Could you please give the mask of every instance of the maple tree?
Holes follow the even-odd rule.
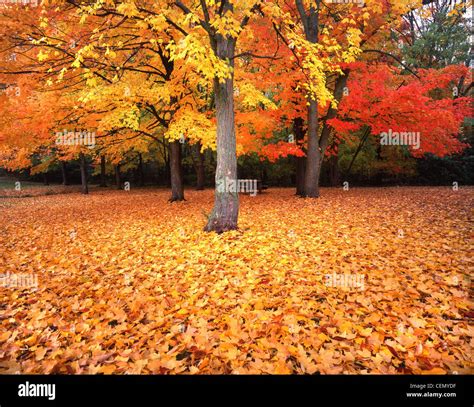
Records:
[[[26,157],[58,150],[51,147],[51,133],[65,122],[93,128],[100,133],[96,149],[61,148],[58,157],[62,161],[79,157],[83,171],[83,186],[86,187],[86,157],[90,156],[94,163],[107,159],[115,166],[116,184],[120,185],[120,166],[138,154],[149,154],[157,143],[169,146],[172,201],[185,199],[181,165],[183,139],[199,149],[196,169],[202,186],[203,173],[202,154],[205,148],[217,149],[215,205],[205,229],[220,232],[237,227],[238,193],[217,190],[225,178],[237,179],[237,156],[254,152],[272,161],[291,155],[296,157],[297,193],[302,196],[319,197],[319,180],[324,157],[333,154],[342,134],[334,134],[338,105],[343,99],[354,61],[389,56],[392,62],[401,62],[394,54],[377,49],[392,29],[403,26],[400,17],[428,2],[368,2],[362,7],[358,4],[324,4],[320,1],[287,3],[254,1],[240,2],[236,8],[232,2],[145,2],[139,6],[129,1],[116,4],[54,1],[46,2],[42,8],[25,14],[27,18],[15,20],[19,34],[5,37],[5,50],[19,49],[19,57],[8,74],[28,74],[28,91],[48,92],[51,104],[62,87],[69,89],[59,94],[65,104],[48,111],[50,117],[55,111],[54,127],[42,124],[43,136],[22,136],[23,140],[31,140],[29,153],[14,146],[21,137],[7,136],[6,148],[14,152],[17,168],[29,165]],[[43,122],[46,116],[32,107],[32,117]],[[54,160],[47,160],[35,170],[46,170]],[[286,140],[275,140],[275,131],[286,136]],[[77,115],[67,116],[64,112],[73,108]],[[288,142],[290,128],[296,143]],[[71,29],[71,22],[76,22],[81,29]],[[10,118],[15,120],[15,109],[11,109]],[[15,19],[10,11],[5,21]],[[31,121],[25,128],[38,126]],[[362,110],[355,103],[351,109]],[[6,120],[4,130],[12,123]],[[259,53],[251,52],[257,46]]]
[[[380,134],[389,130],[396,132],[411,132],[420,134],[419,145],[406,147],[412,156],[420,157],[428,153],[441,157],[460,152],[467,147],[458,137],[463,120],[472,113],[471,98],[465,97],[453,96],[453,90],[462,78],[468,75],[468,68],[461,66],[451,66],[441,70],[419,70],[419,77],[402,75],[395,68],[384,65],[373,66],[364,64],[352,67],[352,77],[349,81],[350,94],[341,101],[337,117],[328,122],[335,129],[337,135],[334,139],[331,153],[337,153],[337,147],[341,142],[354,143],[359,142],[359,146],[351,162],[349,171],[362,145],[371,136],[376,138],[377,143],[381,143]],[[358,136],[362,131],[363,137]]]
[[[107,139],[100,147],[116,162],[120,162],[120,154],[131,148],[144,150],[143,138],[148,137],[158,142],[164,138],[170,141],[172,201],[184,199],[180,167],[181,146],[178,140],[186,136],[191,142],[198,143],[204,148],[211,146],[214,142],[211,135],[213,125],[202,110],[202,104],[195,104],[196,92],[188,92],[189,86],[199,85],[195,75],[188,71],[184,72],[172,59],[168,48],[173,40],[173,33],[167,29],[165,42],[159,35],[161,18],[154,18],[148,26],[148,34],[143,33],[143,22],[141,18],[121,5],[113,17],[103,22],[99,11],[91,16],[90,9],[78,3],[72,3],[74,10],[66,9],[68,17],[78,6],[82,16],[80,21],[96,18],[90,29],[83,28],[80,33],[59,33],[57,23],[48,23],[52,17],[40,17],[42,30],[38,32],[31,26],[26,28],[29,39],[33,44],[43,68],[43,75],[47,80],[46,85],[60,84],[79,76],[81,88],[77,92],[81,113],[93,114],[99,110],[102,116],[97,119],[97,127]],[[48,12],[58,19],[58,12],[54,8]],[[148,87],[142,88],[142,83],[147,83]],[[124,25],[123,19],[129,23]]]
[[[312,0],[45,0],[38,4],[0,4],[0,374],[451,374],[472,372],[471,277],[469,206],[474,197],[472,187],[461,185],[471,173],[457,162],[455,172],[444,174],[437,187],[353,188],[352,183],[320,191],[322,168],[335,172],[342,160],[346,178],[353,171],[416,175],[416,163],[428,156],[473,161],[468,122],[472,117],[472,70],[467,59],[467,1],[431,0],[367,0],[363,3]],[[258,189],[244,192],[221,186],[251,177]],[[420,135],[416,143],[386,143],[389,133]],[[29,182],[44,173],[44,186]],[[19,284],[22,276],[32,277],[33,285]],[[185,189],[195,178],[197,191]],[[214,190],[204,190],[209,177]],[[155,188],[169,181],[166,191]],[[268,176],[271,188],[263,193]],[[298,198],[287,186],[295,185]]]

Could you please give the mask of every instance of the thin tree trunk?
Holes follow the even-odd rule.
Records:
[[[166,147],[165,150],[166,150],[164,160],[165,158],[165,174],[166,180],[165,185],[169,188],[171,188],[171,167],[169,149],[170,151],[169,145],[167,149]]]
[[[120,169],[120,165],[116,165],[114,166],[115,170],[115,185],[117,189],[121,189],[121,178]]]
[[[44,172],[43,175],[43,184],[46,186],[50,185],[49,184],[47,172]]]
[[[101,170],[100,177],[101,181],[100,183],[100,187],[105,187],[107,186],[106,181],[106,160],[104,155],[101,155]]]
[[[81,189],[83,194],[87,194],[89,193],[88,189],[87,176],[87,164],[85,155],[82,153],[80,153],[80,163],[81,183]]]
[[[363,136],[360,142],[349,165],[348,169],[346,173],[346,178],[350,175],[353,165],[356,159],[367,139],[370,134],[371,128],[367,125],[363,135]],[[380,156],[378,153],[378,158],[380,158]]]
[[[306,157],[295,157],[296,181],[296,194],[300,196],[304,196],[304,187],[305,173]],[[293,129],[295,136],[295,140],[298,145],[303,142],[304,136],[304,127],[303,129],[304,120],[298,117],[294,119],[293,125]]]
[[[321,138],[319,138],[318,107],[318,103],[314,95],[308,94],[309,101],[307,110],[308,132],[308,141],[304,192],[303,196],[312,197],[319,197],[320,193],[319,188],[319,184],[322,164],[330,133],[330,129],[326,122],[327,119],[336,114],[336,109],[329,108],[328,113],[324,120],[324,125],[322,131]],[[300,16],[306,39],[313,44],[318,43],[319,39],[319,16],[320,8],[322,4],[321,0],[312,1],[307,4],[302,0],[295,0],[296,8]],[[343,88],[347,79],[347,74],[340,77],[336,83],[335,94],[335,100],[341,100]]]
[[[304,196],[315,197],[319,197],[319,187],[322,165],[329,142],[330,135],[332,130],[327,121],[336,117],[337,115],[337,109],[330,107],[324,119],[324,122],[321,133],[321,137],[318,136],[318,131],[317,102],[314,106],[311,100],[308,109],[308,132],[312,131],[310,137],[309,135],[308,152],[310,149],[309,145],[312,140],[315,140],[316,148],[312,147],[313,161],[310,165],[307,161],[306,171],[310,170],[313,172],[310,176],[310,180],[306,175],[305,182],[305,192]],[[343,75],[339,76],[335,83],[334,96],[336,101],[339,102],[342,98],[345,85],[346,86],[349,74],[349,70],[345,69]],[[315,120],[315,124],[311,122]]]
[[[140,152],[138,155],[139,160],[138,167],[138,172],[139,178],[138,182],[139,186],[143,187],[145,183],[144,176],[143,160],[142,155]]]
[[[204,190],[205,184],[205,157],[201,150],[201,143],[196,143],[194,146],[194,154],[197,159],[193,159],[194,165],[195,167],[197,180],[196,181],[196,190]]]
[[[239,200],[238,193],[236,188],[229,188],[228,181],[237,182],[237,166],[236,143],[234,112],[234,98],[233,94],[234,78],[232,76],[221,83],[218,78],[214,78],[214,89],[216,110],[217,126],[217,163],[215,179],[216,185],[214,207],[208,219],[208,223],[205,227],[205,231],[213,231],[220,233],[230,230],[237,229],[239,206]],[[232,64],[235,51],[235,40],[231,38],[217,35],[215,39],[211,39],[215,53],[220,59],[227,60]]]
[[[62,182],[62,183],[64,186],[69,185],[68,177],[67,172],[67,166],[65,161],[61,161]]]
[[[179,141],[171,141],[170,144],[170,161],[171,183],[171,188],[172,194],[169,200],[171,202],[184,200],[184,190],[182,177],[181,158],[181,145]]]

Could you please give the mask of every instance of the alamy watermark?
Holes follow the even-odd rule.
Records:
[[[39,5],[41,0],[0,0],[0,5],[30,5],[35,7]]]
[[[21,95],[21,91],[19,86],[15,85],[2,85],[0,88],[0,95],[6,94],[5,95],[8,97],[18,97]]]
[[[18,397],[41,397],[46,398],[49,400],[55,400],[55,396],[56,392],[55,384],[39,384],[29,383],[27,380],[26,383],[18,385]]]
[[[325,280],[326,278],[325,285],[328,287],[351,288],[356,288],[361,290],[365,289],[365,274],[338,274],[334,273],[332,274],[325,274]]]
[[[355,4],[361,6],[359,7],[363,7],[365,5],[365,1],[363,0],[325,0],[326,3],[341,4]]]
[[[65,130],[62,132],[56,132],[56,145],[81,145],[86,146],[91,149],[95,147],[96,143],[95,139],[96,137],[95,132],[81,131],[76,132],[72,131]]]
[[[0,274],[0,287],[11,288],[38,288],[38,279],[37,275],[26,273],[22,273],[16,274],[7,272],[6,274]]]
[[[381,145],[391,145],[395,146],[400,145],[409,145],[416,149],[420,149],[420,132],[393,132],[392,129],[389,129],[388,132],[383,132],[380,134],[381,140]]]
[[[256,196],[258,191],[257,180],[236,179],[230,179],[226,176],[225,179],[221,179],[217,181],[217,192],[222,193],[228,192],[229,193],[236,193],[241,192],[248,193],[252,196]]]

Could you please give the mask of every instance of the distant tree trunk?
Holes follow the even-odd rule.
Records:
[[[138,184],[139,186],[143,187],[145,182],[144,181],[144,172],[142,155],[140,152],[138,155],[139,160],[138,167],[138,173],[139,177]]]
[[[211,168],[213,168],[214,172],[215,172],[217,164],[216,159],[216,153],[210,149],[208,149],[207,152],[207,161],[208,161]]]
[[[300,196],[304,196],[304,184],[305,176],[306,158],[304,157],[296,157],[295,162],[296,160],[296,195]]]
[[[197,179],[196,184],[196,190],[203,190],[205,185],[205,167],[204,165],[205,161],[205,157],[203,153],[201,151],[201,143],[196,143],[194,146],[194,154],[196,158],[196,159],[193,160],[195,167]]]
[[[170,156],[169,152],[170,148],[165,148],[164,158],[165,162],[165,174],[166,180],[165,185],[169,188],[171,188],[171,169]]]
[[[62,182],[62,183],[64,186],[69,185],[67,170],[67,165],[65,161],[61,161]]]
[[[262,161],[260,169],[260,174],[262,186],[266,184],[267,182],[267,173],[266,168],[264,163]]]
[[[82,193],[84,194],[88,194],[88,190],[87,175],[87,164],[85,155],[82,153],[80,153],[80,165],[81,181]]]
[[[115,172],[115,184],[117,189],[121,189],[121,178],[120,169],[120,165],[116,165],[114,166]]]
[[[48,177],[47,172],[44,172],[43,175],[43,183],[45,186],[49,185]]]
[[[100,187],[106,187],[106,160],[104,155],[101,155],[101,168],[100,179],[101,179],[100,183]]]
[[[296,194],[300,196],[304,196],[304,186],[306,158],[304,157],[295,157],[296,181]],[[295,136],[295,140],[298,145],[303,141],[304,137],[304,127],[303,129],[304,120],[298,117],[294,119],[293,125],[293,129]]]
[[[335,154],[335,155],[331,157],[329,161],[330,165],[330,185],[333,187],[339,186],[340,182],[340,175],[338,161],[338,154]]]
[[[214,88],[217,124],[217,163],[215,179],[216,184],[214,206],[204,231],[213,231],[220,233],[230,230],[237,229],[239,206],[239,198],[236,188],[227,188],[228,181],[237,182],[237,167],[236,144],[234,109],[234,79],[232,75],[223,82],[217,78],[214,79]],[[230,61],[232,67],[236,43],[235,39],[218,35],[210,39],[217,58]],[[227,7],[233,7],[229,2]]]
[[[182,177],[181,158],[181,145],[179,141],[171,141],[170,144],[170,161],[171,183],[171,187],[172,195],[169,201],[171,202],[184,200],[184,190]]]
[[[355,161],[357,157],[365,143],[371,133],[371,128],[370,126],[366,126],[364,132],[364,133],[354,154],[348,168],[345,176],[348,177],[351,173],[352,168]],[[381,160],[380,149],[380,145],[379,143],[377,150],[377,158]]]
[[[336,108],[330,107],[323,121],[324,122],[321,134],[319,138],[318,107],[318,102],[315,95],[308,94],[307,120],[308,124],[308,140],[304,192],[303,196],[315,198],[320,196],[319,185],[322,164],[329,139],[331,129],[326,121],[335,117],[337,113]],[[301,19],[306,38],[312,44],[318,43],[319,39],[319,15],[322,3],[321,0],[314,2],[309,2],[309,6],[306,11],[305,4],[302,0],[296,0],[296,7]],[[343,90],[346,85],[349,70],[343,70],[343,75],[339,76],[336,81],[334,93],[334,98],[338,103],[341,99],[343,94]]]

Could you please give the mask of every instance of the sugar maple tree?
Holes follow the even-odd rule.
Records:
[[[103,168],[105,159],[115,166],[117,181],[120,185],[119,166],[162,145],[170,147],[171,201],[184,199],[181,160],[183,138],[198,149],[198,156],[206,148],[217,149],[216,186],[237,177],[237,155],[253,152],[271,160],[290,155],[297,156],[297,194],[310,197],[319,197],[319,178],[324,157],[334,152],[339,140],[354,137],[348,130],[377,127],[375,122],[386,123],[394,97],[403,98],[403,92],[413,92],[420,97],[429,92],[430,72],[419,72],[425,78],[419,82],[408,78],[408,85],[389,92],[379,74],[375,85],[387,90],[387,99],[377,118],[369,106],[377,102],[370,94],[361,104],[358,85],[348,86],[351,70],[357,67],[356,61],[372,62],[379,58],[389,58],[394,64],[402,62],[394,54],[397,49],[390,32],[402,25],[401,17],[426,1],[368,1],[364,4],[327,4],[319,0],[287,2],[245,1],[160,1],[86,2],[74,0],[47,0],[37,9],[10,8],[4,13],[2,29],[8,34],[2,40],[3,55],[18,50],[18,60],[3,73],[11,77],[22,76],[28,92],[36,95],[13,101],[7,99],[2,138],[10,168],[29,165],[33,156],[45,157],[37,170],[47,169],[51,155],[62,161],[80,157],[84,185],[86,155]],[[464,98],[452,103],[445,98],[432,99],[429,106],[409,102],[412,98],[405,99],[407,105],[418,109],[411,117],[399,115],[399,120],[425,120],[424,109],[438,112],[450,109],[453,120],[439,132],[449,129],[450,147],[442,149],[443,136],[438,137],[437,145],[422,151],[446,153],[460,151],[462,144],[454,142],[456,125],[466,113]],[[239,208],[238,193],[216,189],[214,206],[205,229],[220,232],[236,228]],[[54,132],[67,126],[97,129],[97,145],[93,150],[54,146]],[[15,103],[26,103],[28,114],[12,132],[6,132],[18,116]],[[34,108],[34,98],[41,98],[44,110]],[[16,31],[14,36],[7,30],[13,21]],[[345,96],[345,89],[352,88],[350,96]],[[288,137],[291,131],[295,140],[291,143]],[[345,108],[338,117],[339,104]],[[36,133],[26,131],[36,127]]]
[[[120,152],[124,153],[129,149],[144,149],[143,137],[160,142],[165,139],[170,141],[171,161],[172,200],[184,200],[183,187],[180,169],[180,144],[177,140],[185,137],[193,143],[199,143],[203,148],[212,147],[215,143],[212,134],[213,125],[203,108],[205,102],[198,91],[193,92],[188,89],[199,88],[199,78],[190,71],[184,71],[180,65],[171,60],[171,54],[167,48],[173,40],[174,31],[159,32],[161,18],[154,18],[144,29],[142,19],[122,5],[112,18],[105,18],[103,14],[90,15],[90,9],[78,3],[51,2],[41,12],[39,29],[32,21],[22,23],[23,36],[10,37],[10,45],[19,48],[26,43],[33,50],[28,53],[29,65],[22,66],[22,73],[28,73],[27,69],[32,66],[31,57],[38,59],[34,67],[45,85],[53,88],[69,87],[71,81],[80,87],[75,94],[78,102],[74,107],[84,116],[92,115],[96,119],[96,127],[101,133],[100,151],[118,164],[120,160]],[[82,28],[76,31],[71,28],[77,7],[80,11],[81,19],[90,23],[84,27],[76,17],[76,23]],[[100,118],[94,113],[100,112]]]
[[[268,50],[269,45],[277,50],[271,64],[267,64],[264,75],[279,86],[271,88],[278,106],[277,111],[267,112],[263,123],[271,123],[277,128],[292,128],[292,138],[296,145],[283,141],[264,143],[272,136],[266,131],[260,131],[256,136],[260,143],[253,142],[253,146],[258,145],[260,155],[271,160],[290,154],[300,156],[306,151],[307,161],[300,157],[296,159],[297,194],[304,196],[317,196],[321,167],[324,157],[335,154],[337,144],[345,137],[354,138],[350,131],[335,131],[343,129],[330,124],[338,122],[338,104],[348,99],[351,113],[366,117],[360,121],[361,126],[352,126],[354,131],[363,126],[370,128],[370,122],[362,123],[372,111],[370,106],[377,101],[367,95],[366,103],[358,104],[355,97],[349,94],[352,86],[348,86],[351,70],[371,63],[378,58],[402,67],[405,74],[398,79],[400,85],[409,74],[418,80],[407,79],[412,85],[397,91],[400,98],[403,92],[414,92],[406,102],[406,107],[413,110],[413,117],[398,115],[398,122],[403,128],[403,121],[408,119],[407,128],[418,119],[426,118],[426,106],[412,102],[417,98],[426,101],[428,89],[423,87],[430,81],[428,72],[422,70],[417,74],[404,65],[399,54],[399,43],[393,41],[391,31],[406,27],[401,18],[404,14],[430,2],[368,2],[362,7],[358,4],[343,5],[296,1],[277,9],[268,17],[278,35],[258,34],[262,39],[258,44],[259,48]],[[439,132],[445,134],[449,133],[451,149],[438,150],[442,155],[461,151],[463,144],[456,139],[460,121],[470,113],[465,107],[468,99],[456,101],[452,106],[457,119]],[[451,104],[452,94],[444,92],[443,96],[430,106],[432,116],[442,113],[445,106]],[[373,86],[385,87],[384,78],[380,77],[372,81]],[[456,79],[461,84],[468,74],[465,69]],[[386,99],[387,115],[389,107],[395,101]],[[434,136],[425,136],[425,142],[430,143]],[[452,113],[445,119],[453,118]],[[362,65],[355,61],[365,61]],[[419,149],[418,156],[424,153]],[[434,152],[432,148],[424,151]],[[260,78],[261,83],[268,83]]]

